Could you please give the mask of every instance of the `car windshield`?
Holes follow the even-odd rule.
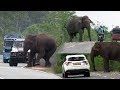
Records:
[[[70,61],[81,61],[86,59],[83,57],[71,57],[67,60]]]
[[[114,34],[120,34],[120,30],[116,30],[118,29],[114,30],[111,32]]]

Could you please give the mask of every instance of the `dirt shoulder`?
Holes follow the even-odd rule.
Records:
[[[34,66],[36,67],[32,67],[31,69],[35,70],[46,71],[44,72],[54,73],[53,67],[46,67],[38,66]]]

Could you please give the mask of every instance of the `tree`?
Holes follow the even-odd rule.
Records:
[[[31,33],[34,34],[40,33],[44,33],[48,34],[53,37],[58,41],[60,41],[60,40],[62,36],[62,41],[65,42],[67,38],[67,33],[65,27],[65,25],[67,22],[75,12],[70,11],[72,12],[66,11],[49,11],[47,14],[47,15],[42,18],[41,19],[41,23],[32,25],[33,26],[28,27],[26,31],[25,30],[24,35]]]

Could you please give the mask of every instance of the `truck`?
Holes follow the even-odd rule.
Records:
[[[120,28],[112,28],[114,29],[110,32],[113,32],[111,34],[112,42],[115,41],[115,42],[120,41]]]
[[[3,62],[5,63],[9,63],[9,66],[17,66],[19,62],[20,63],[24,63],[27,61],[25,60],[24,59],[24,52],[23,48],[24,42],[25,39],[23,35],[17,34],[8,34],[10,35],[5,35],[4,37],[4,41],[3,56]]]

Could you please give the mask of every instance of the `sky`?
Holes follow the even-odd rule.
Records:
[[[98,20],[102,26],[103,25],[104,25],[108,27],[108,31],[112,31],[110,30],[116,26],[120,26],[120,11],[76,11],[76,15],[78,16],[82,16],[87,15],[96,25]]]

